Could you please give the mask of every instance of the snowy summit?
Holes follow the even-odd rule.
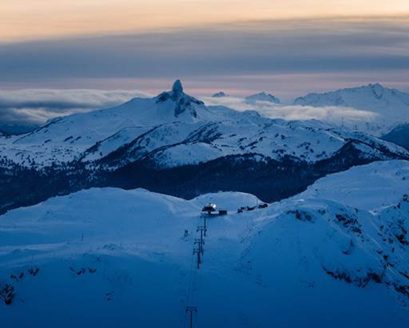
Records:
[[[337,90],[325,93],[312,93],[302,97],[295,99],[294,104],[298,105],[319,107],[326,106],[333,106],[352,107],[358,109],[374,112],[380,115],[385,120],[404,121],[409,122],[409,94],[395,89],[387,88],[379,83],[375,83],[364,86]]]
[[[248,103],[254,103],[258,101],[264,102],[268,102],[274,104],[279,104],[281,103],[280,99],[266,92],[259,92],[261,93],[254,94],[246,97],[245,100]]]

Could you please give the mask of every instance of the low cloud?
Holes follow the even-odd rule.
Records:
[[[11,91],[0,90],[0,130],[7,133],[13,133],[26,132],[44,123],[48,120],[56,117],[69,115],[75,113],[91,111],[96,109],[112,107],[122,103],[134,97],[141,97],[148,96],[144,93],[136,91],[115,90],[113,91],[95,90],[81,90],[30,89]]]
[[[337,125],[343,125],[352,128],[362,129],[363,126],[369,123],[376,123],[380,119],[379,115],[373,112],[361,110],[349,107],[332,106],[318,107],[294,105],[277,104],[261,101],[257,101],[253,103],[247,103],[243,98],[233,97],[216,98],[208,97],[203,100],[209,105],[221,105],[241,111],[250,110],[255,110],[265,116],[272,118],[277,118],[287,120],[318,120]]]
[[[8,133],[20,133],[29,131],[43,124],[50,119],[57,117],[99,109],[113,107],[136,97],[148,97],[152,95],[137,91],[118,90],[114,91],[92,90],[62,90],[28,89],[30,90],[6,91],[0,91],[0,131]],[[243,98],[233,97],[214,98],[210,97],[200,97],[208,105],[222,105],[240,111],[255,110],[267,117],[289,120],[318,120],[337,125],[341,124],[353,128],[361,128],[369,123],[373,124],[379,122],[380,117],[375,113],[347,107],[338,107],[330,106],[317,108],[308,106],[288,105],[278,105],[267,102],[259,101],[252,103],[247,103]]]

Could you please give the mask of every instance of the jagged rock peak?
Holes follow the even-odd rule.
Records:
[[[181,98],[186,97],[190,97],[184,93],[182,82],[178,79],[173,83],[172,88],[170,91],[165,91],[161,93],[158,97],[160,101],[163,101],[169,99],[169,98],[175,101],[176,101]]]
[[[385,91],[385,89],[380,83],[377,83],[373,84],[369,84],[369,86],[374,94],[376,98],[380,99],[383,95]]]
[[[218,92],[212,95],[213,98],[220,98],[229,96],[225,93],[226,92],[221,91],[219,92]]]
[[[179,94],[183,93],[183,87],[182,83],[179,79],[177,80],[173,83],[172,90],[173,93]]]
[[[371,83],[367,86],[374,88],[381,88],[383,89],[384,87],[381,83],[377,82],[375,83]]]
[[[195,106],[204,106],[203,102],[199,100],[184,93],[183,88],[182,82],[180,80],[176,80],[173,84],[171,91],[161,93],[160,95],[156,97],[156,103],[162,103],[170,100],[175,103],[174,112],[175,118],[185,112],[189,112],[192,117],[197,117],[197,114]]]

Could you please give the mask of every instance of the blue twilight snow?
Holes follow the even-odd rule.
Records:
[[[404,194],[409,188],[409,163],[405,161],[389,161],[356,168],[319,181],[305,193],[262,209],[236,214],[238,206],[255,206],[260,202],[253,195],[238,193],[207,194],[189,201],[141,190],[93,189],[51,199],[36,206],[14,210],[0,218],[0,290],[6,285],[13,286],[15,295],[10,306],[0,301],[0,313],[3,327],[90,327],[180,327],[186,323],[185,306],[193,304],[198,307],[198,325],[206,327],[297,327],[303,326],[326,327],[403,327],[409,324],[407,287],[409,283],[408,234],[401,231],[409,230],[409,196]],[[202,205],[213,202],[228,210],[229,215],[209,220],[202,268],[196,272],[192,251]]]

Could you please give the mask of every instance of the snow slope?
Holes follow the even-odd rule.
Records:
[[[389,161],[385,162],[375,162],[371,164],[362,166],[354,167],[347,171],[333,174],[318,180],[303,193],[295,197],[311,199],[325,199],[355,207],[360,209],[369,210],[377,208],[381,208],[398,202],[402,195],[409,192],[409,166],[407,161]]]
[[[409,325],[409,245],[407,233],[409,226],[409,198],[403,194],[409,189],[409,161],[390,161],[367,165],[321,179],[305,193],[261,209],[236,213],[239,206],[256,206],[259,202],[254,196],[240,193],[225,193],[209,194],[187,201],[142,190],[93,189],[51,199],[36,206],[14,210],[0,217],[0,286],[12,285],[16,294],[11,305],[0,304],[2,327],[183,327],[187,324],[185,310],[186,305],[196,305],[199,311],[194,317],[196,327],[368,327],[401,327]],[[204,223],[199,215],[202,205],[213,201],[230,212],[227,216],[209,219],[202,267],[197,271],[192,253],[197,226]],[[358,199],[368,199],[361,204]]]

